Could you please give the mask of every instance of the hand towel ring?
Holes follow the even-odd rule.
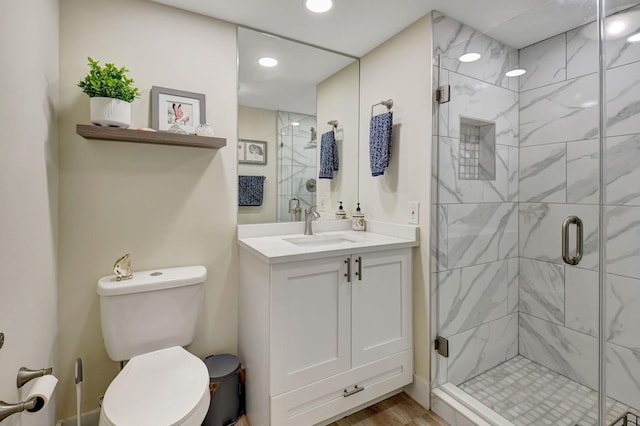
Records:
[[[371,110],[371,117],[373,117],[374,106],[375,107],[379,105],[384,105],[387,109],[387,111],[390,111],[393,106],[394,103],[392,99],[387,99],[389,100],[384,100],[378,103],[372,105]]]

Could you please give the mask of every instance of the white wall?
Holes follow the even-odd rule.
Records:
[[[97,407],[97,401],[118,371],[118,364],[108,358],[102,343],[96,281],[111,272],[114,259],[127,252],[132,253],[134,270],[192,264],[206,265],[209,273],[205,293],[205,308],[196,339],[189,349],[197,355],[237,351],[237,252],[235,239],[237,212],[237,185],[236,136],[237,128],[236,27],[231,24],[141,0],[62,0],[60,12],[60,134],[60,205],[59,344],[60,370],[59,417],[64,418],[74,412],[73,360],[79,356],[83,358],[85,369],[85,411]],[[75,85],[87,72],[86,59],[89,55],[95,59],[127,67],[144,95],[133,103],[132,128],[150,126],[150,90],[153,85],[203,93],[207,100],[207,122],[212,124],[218,137],[227,137],[227,146],[221,150],[86,140],[75,133],[76,123],[89,123],[89,98]]]
[[[409,201],[420,201],[420,235],[421,245],[414,255],[414,280],[413,287],[414,309],[414,361],[416,374],[427,383],[429,378],[429,280],[429,217],[431,161],[431,102],[432,97],[431,78],[431,16],[427,15],[363,57],[360,66],[360,101],[359,198],[366,218],[397,223],[407,223]],[[369,127],[372,105],[390,97],[394,102],[393,146],[391,164],[382,177],[372,177],[369,165]],[[384,112],[386,108],[379,106],[375,108],[376,113]]]
[[[278,163],[277,130],[277,111],[244,106],[238,106],[238,138],[243,139],[267,141],[267,165],[243,164],[238,164],[238,175],[262,175],[266,177],[264,184],[264,197],[262,206],[244,206],[238,208],[238,223],[242,224],[275,222],[277,218],[278,184],[278,176],[277,169]]]
[[[319,171],[320,157],[320,145],[321,135],[332,128],[326,123],[331,120],[337,120],[339,124],[336,130],[336,140],[339,156],[339,170],[335,172],[333,179],[317,179],[317,200],[318,210],[326,213],[331,218],[338,207],[338,201],[343,201],[345,209],[349,215],[355,210],[358,199],[358,138],[359,62],[355,61],[319,84],[317,90],[318,146],[317,166]]]
[[[3,2],[0,6],[0,50],[3,54],[0,96],[4,106],[0,115],[0,272],[0,332],[5,333],[5,345],[0,350],[0,400],[12,403],[21,401],[23,391],[16,390],[16,375],[21,366],[33,368],[54,367],[54,374],[60,374],[56,361],[56,272],[58,204],[58,173],[56,111],[58,99],[58,0],[36,0],[27,2]],[[2,422],[2,426],[54,424],[55,410],[52,404],[37,415],[15,415]]]

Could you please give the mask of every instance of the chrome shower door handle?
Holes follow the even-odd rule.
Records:
[[[572,265],[577,265],[583,257],[583,223],[579,217],[573,215],[567,217],[562,224],[562,257],[565,263]],[[576,225],[576,256],[569,256],[569,227],[572,223]]]

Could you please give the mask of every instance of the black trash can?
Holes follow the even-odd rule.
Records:
[[[210,386],[211,400],[208,412],[202,424],[204,426],[226,426],[235,424],[244,407],[241,406],[241,400],[243,397],[242,384],[240,379],[241,369],[241,365],[240,360],[237,356],[229,354],[221,354],[208,356],[205,361],[210,377]]]

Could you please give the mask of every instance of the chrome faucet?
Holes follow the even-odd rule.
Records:
[[[313,235],[312,226],[312,217],[319,218],[320,214],[316,211],[313,209],[317,206],[312,206],[306,209],[305,210],[305,228],[304,235]]]

